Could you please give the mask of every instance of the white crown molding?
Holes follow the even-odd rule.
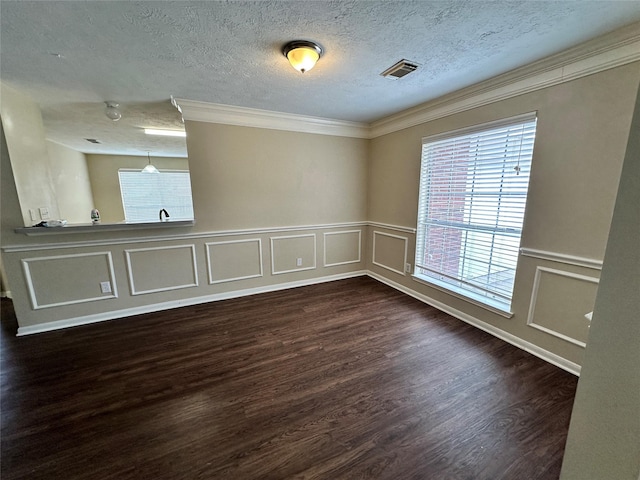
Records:
[[[636,23],[567,50],[477,84],[377,121],[371,123],[371,139],[380,136],[502,100],[566,82],[640,60],[640,23]]]
[[[194,101],[185,99],[173,99],[181,112],[184,120],[262,128],[336,136],[359,138],[369,138],[370,131],[369,124],[363,123],[284,113],[250,108]]]
[[[172,102],[181,112],[185,120],[318,134],[370,139],[502,100],[566,82],[640,60],[640,22],[599,37],[559,53],[431,101],[378,120],[371,124],[300,115],[227,105],[172,98]]]

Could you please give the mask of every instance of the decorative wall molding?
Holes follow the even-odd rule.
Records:
[[[602,261],[593,259],[554,252],[525,248],[520,248],[520,254],[527,257],[541,259],[559,263],[583,267],[592,269],[601,270],[603,263]]]
[[[527,93],[563,83],[640,60],[640,24],[636,23],[627,27],[597,38],[567,50],[477,84],[372,123],[370,137],[373,138],[465,111]]]
[[[260,277],[263,277],[263,265],[262,246],[262,242],[260,238],[255,238],[251,239],[246,239],[205,243],[206,256],[207,260],[208,279],[210,285],[214,284]],[[247,275],[227,278],[218,280],[213,280],[213,268],[211,262],[211,257],[210,248],[219,245],[225,245],[247,243],[252,243],[256,242],[258,246],[258,264],[259,273],[251,275]]]
[[[530,304],[527,319],[527,325],[531,327],[556,337],[583,348],[586,348],[586,343],[542,325],[535,323],[535,311],[542,275],[544,273],[552,274],[590,283],[599,284],[598,278],[577,274],[571,272],[538,266],[536,269]]]
[[[51,250],[90,247],[119,245],[158,242],[224,237],[247,235],[263,235],[296,231],[320,230],[364,227],[370,224],[364,221],[351,222],[295,226],[269,227],[250,229],[224,230],[182,234],[121,238],[102,240],[56,243],[17,245],[9,245],[1,247],[2,252],[10,253]]]
[[[45,308],[57,307],[90,302],[107,299],[118,298],[116,279],[114,271],[113,261],[111,252],[105,252],[80,253],[76,254],[61,255],[23,259],[21,261],[25,278],[26,285],[33,309],[37,310]],[[76,258],[90,257],[91,256],[102,256],[106,257],[109,277],[108,281],[111,283],[111,293],[98,296],[81,299],[45,304],[41,304],[38,302],[30,267],[30,263],[41,261],[47,261]]]
[[[359,138],[369,138],[369,125],[365,123],[353,122],[278,112],[235,106],[202,102],[183,99],[174,99],[181,111],[184,120],[250,127],[282,130],[296,132]]]
[[[410,227],[400,226],[389,224],[377,222],[368,222],[368,226],[378,228],[382,228],[406,233],[415,234],[417,230],[415,227]]]
[[[536,356],[577,376],[580,374],[581,366],[562,357],[546,350],[534,344],[465,313],[452,307],[377,274],[373,272],[369,271],[367,275],[393,288],[417,299],[469,324],[482,330],[508,343]]]
[[[324,233],[323,252],[324,250],[323,259],[323,266],[327,267],[343,265],[361,262],[362,243],[361,234],[361,230],[346,230],[348,231],[326,232]],[[349,234],[354,234],[354,233],[358,235],[358,250],[357,259],[350,260],[341,262],[331,263],[327,263],[327,237],[331,236]]]
[[[170,301],[90,315],[76,317],[63,320],[42,323],[35,325],[23,326],[18,328],[17,336],[22,336],[67,328],[123,318],[136,315],[161,311],[179,307],[195,305],[212,302],[277,291],[350,278],[367,275],[366,271],[362,270],[340,274],[259,287],[232,291],[180,300]]]
[[[401,275],[406,276],[407,274],[404,270],[400,271],[396,269],[391,266],[381,263],[376,260],[376,235],[384,236],[402,240],[404,244],[403,262],[402,263],[403,267],[407,262],[408,242],[408,238],[403,236],[395,235],[387,233],[373,230],[372,263],[380,267]]]
[[[292,235],[286,236],[270,237],[271,267],[271,271],[272,275],[284,274],[316,269],[316,261],[317,249],[316,234],[302,234],[300,235]],[[275,258],[274,251],[275,243],[282,240],[298,238],[307,238],[312,236],[313,240],[313,261],[312,266],[306,267],[300,267],[292,269],[284,270],[276,270],[275,263]]]
[[[180,245],[142,248],[138,249],[128,249],[124,251],[125,255],[126,263],[131,294],[133,296],[168,291],[177,290],[185,288],[196,287],[199,285],[198,281],[195,246],[196,245],[191,244],[187,245]],[[134,276],[134,272],[131,258],[131,254],[141,252],[174,250],[177,249],[190,249],[191,261],[190,267],[192,268],[193,276],[193,282],[185,284],[178,284],[166,287],[144,290],[138,290],[135,285]]]

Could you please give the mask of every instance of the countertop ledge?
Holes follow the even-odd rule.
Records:
[[[145,223],[133,223],[129,224],[125,223],[69,224],[59,227],[23,227],[14,229],[15,233],[22,234],[29,236],[53,235],[58,234],[91,233],[118,231],[126,231],[156,229],[183,227],[190,227],[195,225],[195,220],[185,220],[183,221],[151,222]]]

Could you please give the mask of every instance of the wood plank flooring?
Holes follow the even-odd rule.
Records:
[[[370,278],[363,277],[179,309],[18,338],[11,302],[2,300],[1,365],[1,475],[3,480],[74,479],[289,479],[554,480],[558,479],[577,380],[574,376]]]

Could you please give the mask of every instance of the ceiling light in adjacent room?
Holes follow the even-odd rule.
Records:
[[[145,134],[152,135],[167,136],[182,137],[186,137],[186,132],[182,130],[171,130],[157,129],[145,128],[144,130]]]
[[[322,47],[316,43],[302,40],[296,40],[288,43],[284,46],[282,52],[287,57],[293,68],[303,73],[313,68],[323,53]]]
[[[150,158],[150,154],[148,151],[148,165],[147,165],[143,168],[141,172],[144,173],[159,173],[158,169],[154,166],[151,163]]]
[[[121,114],[119,110],[118,111],[119,104],[115,102],[109,101],[105,101],[104,103],[106,104],[105,113],[106,116],[113,121],[117,121],[121,119]]]

